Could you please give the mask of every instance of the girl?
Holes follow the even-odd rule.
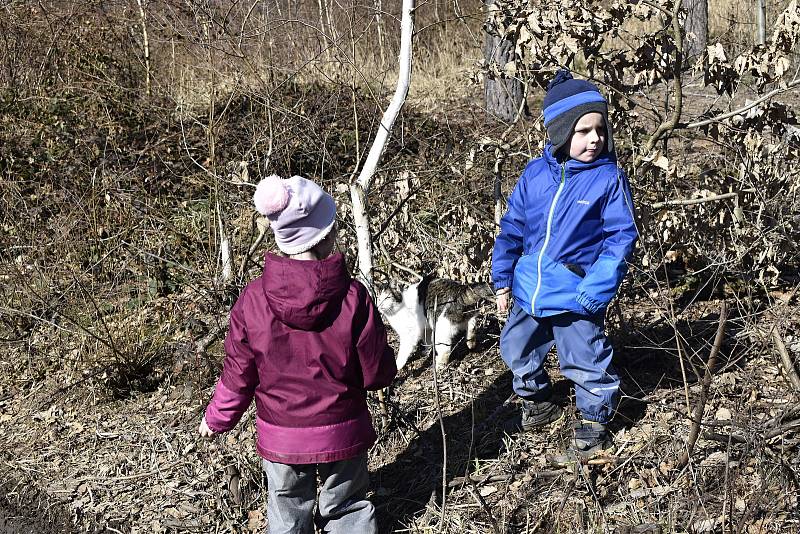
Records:
[[[269,218],[277,246],[287,257],[266,253],[263,275],[246,286],[231,311],[223,372],[198,430],[204,438],[233,429],[255,396],[256,406],[257,446],[268,481],[268,524],[270,533],[313,533],[314,523],[325,532],[377,532],[374,507],[366,498],[368,476],[366,452],[376,439],[366,401],[366,391],[388,387],[396,373],[394,354],[387,342],[385,329],[375,306],[364,286],[349,276],[342,253],[333,253],[336,235],[334,199],[313,182],[298,176],[285,180],[273,175],[259,182],[253,199],[257,210]],[[318,475],[321,483],[318,507],[314,514]]]

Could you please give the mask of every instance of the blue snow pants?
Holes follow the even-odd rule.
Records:
[[[604,424],[609,422],[619,397],[619,378],[612,365],[613,348],[604,332],[604,314],[589,316],[572,313],[565,313],[541,318],[533,317],[515,304],[501,333],[500,340],[501,356],[513,374],[513,389],[522,398],[535,401],[548,399],[552,393],[551,382],[544,365],[549,350],[556,344],[561,373],[574,383],[577,407],[583,419]]]

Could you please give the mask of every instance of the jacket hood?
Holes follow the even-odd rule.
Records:
[[[267,253],[265,259],[262,286],[268,305],[276,317],[282,322],[293,328],[304,330],[318,330],[335,318],[349,289],[351,278],[347,271],[343,255],[339,252],[322,260],[314,261],[298,260]]]
[[[617,160],[615,152],[603,151],[596,159],[591,162],[585,163],[571,158],[565,159],[566,168],[570,173],[574,173],[595,168],[606,165],[612,164],[616,166]],[[552,152],[552,144],[548,142],[545,146],[542,157],[547,164],[551,171],[551,174],[557,182],[560,178],[561,167],[562,163],[558,159]]]

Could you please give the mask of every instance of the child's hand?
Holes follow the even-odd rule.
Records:
[[[203,417],[198,430],[201,436],[208,439],[213,439],[217,434],[212,430],[211,430],[206,421],[205,415]]]
[[[498,313],[503,314],[508,313],[509,304],[511,293],[510,288],[502,288],[497,290],[496,297],[496,301]]]

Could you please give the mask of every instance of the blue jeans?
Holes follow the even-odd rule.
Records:
[[[500,336],[500,349],[502,358],[513,373],[513,389],[520,397],[530,400],[546,400],[552,393],[551,382],[544,365],[549,350],[556,344],[562,374],[574,383],[577,407],[584,419],[605,424],[610,420],[619,396],[619,378],[612,365],[613,349],[604,332],[604,315],[587,316],[574,313],[567,313],[541,318],[529,316],[521,307],[514,305]]]
[[[322,532],[348,534],[358,533],[373,534],[378,532],[374,506],[366,497],[369,480],[366,453],[355,458],[335,462],[315,464],[284,464],[263,460],[263,468],[267,475],[268,491],[267,513],[269,534],[314,534],[314,523]],[[317,510],[314,514],[317,486],[317,474],[320,479],[321,485]]]

